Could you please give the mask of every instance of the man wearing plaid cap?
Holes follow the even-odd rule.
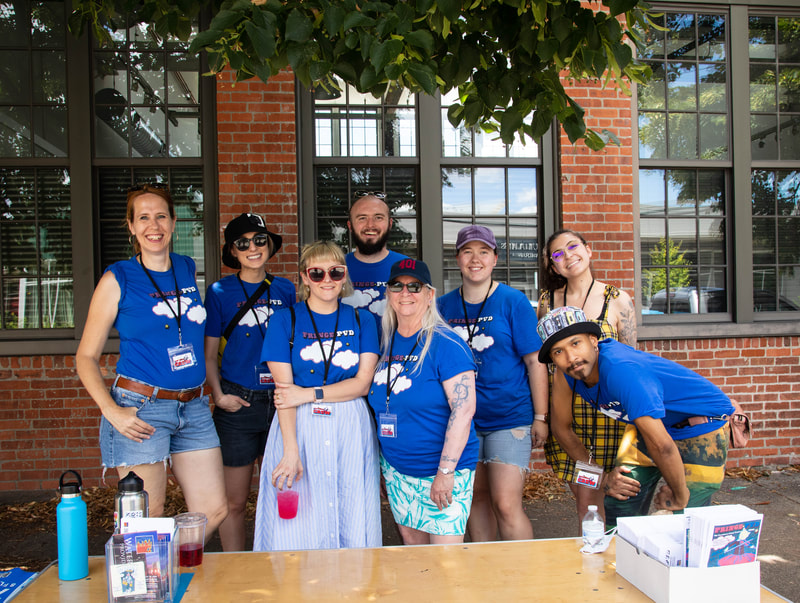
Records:
[[[539,352],[539,362],[555,364],[551,414],[551,429],[563,448],[576,461],[592,466],[590,453],[576,437],[563,427],[561,419],[571,407],[573,394],[578,394],[601,412],[628,425],[612,472],[600,476],[594,485],[603,488],[605,495],[606,524],[615,526],[617,517],[647,514],[660,477],[666,481],[655,496],[655,508],[676,511],[689,507],[708,505],[722,482],[728,442],[726,428],[728,418],[734,411],[733,404],[721,390],[702,376],[672,361],[634,349],[613,339],[600,340],[600,326],[586,318],[581,309],[567,306],[555,309],[540,320],[537,329],[543,344]]]

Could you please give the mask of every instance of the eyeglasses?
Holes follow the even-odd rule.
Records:
[[[127,188],[127,193],[130,193],[144,190],[149,189],[168,190],[168,185],[164,183],[156,182],[148,183],[138,184],[131,186]]]
[[[559,262],[563,261],[566,255],[566,251],[571,253],[575,251],[581,244],[577,242],[567,244],[566,250],[559,250],[552,253],[550,257],[555,262]]]
[[[416,281],[405,283],[397,281],[393,281],[387,284],[387,288],[390,292],[395,293],[401,293],[405,287],[410,294],[416,294],[420,292],[424,286],[422,282]]]
[[[242,237],[235,240],[232,244],[240,251],[246,251],[249,249],[251,240],[255,245],[257,247],[263,247],[267,244],[268,240],[268,235],[260,233],[251,238]]]
[[[355,192],[355,197],[358,199],[368,196],[375,197],[379,199],[386,199],[386,193],[379,191],[365,191],[359,190]]]
[[[328,274],[333,282],[338,282],[343,280],[346,274],[346,266],[342,265],[336,265],[331,267],[326,271],[325,269],[317,267],[308,268],[306,271],[307,276],[312,282],[317,283],[321,282],[325,279],[325,275]]]

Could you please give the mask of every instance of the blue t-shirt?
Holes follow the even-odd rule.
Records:
[[[465,341],[469,341],[469,333],[473,332],[471,346],[478,369],[476,378],[477,396],[477,405],[474,421],[477,431],[494,431],[530,425],[533,421],[533,405],[527,371],[523,356],[538,351],[542,344],[535,330],[537,321],[534,309],[523,293],[500,282],[481,310],[481,303],[475,304],[465,303],[469,323],[465,319],[460,288],[445,295],[438,300],[439,311],[445,319]]]
[[[121,291],[117,315],[114,325],[120,335],[120,356],[116,366],[117,373],[161,388],[176,390],[187,389],[201,385],[205,381],[204,334],[206,314],[196,283],[194,259],[170,252],[171,269],[164,272],[148,270],[165,297],[165,303],[136,257],[115,263],[107,268],[115,277]],[[182,343],[191,346],[195,361],[193,365],[173,371],[168,350],[179,345],[176,280],[180,294],[180,320]]]
[[[389,250],[387,256],[381,261],[374,263],[366,263],[356,259],[353,252],[346,255],[346,263],[350,279],[355,290],[351,296],[346,297],[341,301],[354,307],[367,309],[375,318],[376,322],[380,326],[386,303],[385,294],[386,286],[392,265],[400,260],[407,259],[405,255]]]
[[[224,351],[219,375],[226,380],[252,390],[274,389],[274,382],[261,383],[261,379],[257,378],[257,369],[266,370],[260,360],[264,337],[271,315],[276,311],[295,304],[296,296],[294,284],[286,278],[274,277],[270,284],[248,312],[243,315],[231,333]],[[225,277],[210,286],[206,292],[205,305],[208,314],[205,332],[206,336],[221,338],[227,326],[247,300],[262,284],[240,281],[236,274]]]
[[[291,316],[289,309],[276,312],[271,318],[262,349],[261,360],[265,362],[273,361],[291,364],[294,384],[303,387],[316,387],[339,382],[357,375],[360,353],[379,353],[378,339],[375,322],[366,311],[355,309],[340,302],[337,321],[337,311],[330,314],[313,314],[319,336],[318,340],[306,302],[301,302],[294,306],[295,326],[292,347]],[[326,359],[330,359],[326,380],[325,375]],[[358,310],[360,325],[355,315]],[[334,353],[331,359],[331,345]]]
[[[645,416],[661,419],[673,440],[681,440],[705,434],[718,429],[723,423],[717,421],[676,429],[672,426],[690,417],[703,416],[714,417],[733,413],[733,406],[728,397],[715,385],[700,375],[673,361],[634,349],[613,339],[605,339],[599,343],[599,383],[590,389],[583,383],[566,376],[568,385],[599,410],[614,419],[629,423],[640,417]]]
[[[434,332],[433,340],[421,367],[416,371],[416,360],[423,345],[422,341],[414,348],[418,334],[406,338],[395,332],[392,348],[391,369],[391,390],[388,412],[397,416],[396,437],[383,437],[379,431],[379,441],[384,457],[397,471],[416,477],[428,477],[437,474],[451,411],[442,383],[459,374],[476,368],[471,352],[464,342],[452,333]],[[376,416],[386,412],[387,369],[385,361],[376,372],[369,395],[369,400]],[[471,423],[469,437],[456,469],[474,469],[477,462],[478,443],[474,427]]]

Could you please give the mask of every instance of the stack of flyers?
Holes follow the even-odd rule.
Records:
[[[138,517],[128,517],[123,520],[120,528],[121,534],[136,533],[148,533],[157,532],[158,551],[160,555],[161,583],[161,591],[165,599],[169,598],[172,586],[171,582],[173,570],[173,566],[176,562],[173,552],[173,546],[175,539],[175,519],[167,517],[148,518]]]
[[[618,536],[635,546],[638,550],[668,566],[682,566],[684,562],[685,519],[683,515],[653,515],[648,516],[618,517]]]
[[[17,568],[11,568],[13,569],[0,571],[0,602],[8,601],[14,597],[38,574]]]
[[[743,505],[737,505],[685,508],[686,522],[686,561],[688,567],[714,567],[754,562],[756,560],[763,519],[763,515]]]

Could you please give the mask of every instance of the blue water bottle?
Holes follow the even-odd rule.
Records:
[[[57,507],[58,572],[60,580],[78,580],[88,576],[88,540],[87,507],[81,496],[82,481],[78,473],[69,469],[62,474],[59,483],[59,488],[61,495],[61,500]],[[78,480],[65,483],[65,477],[71,473]]]

